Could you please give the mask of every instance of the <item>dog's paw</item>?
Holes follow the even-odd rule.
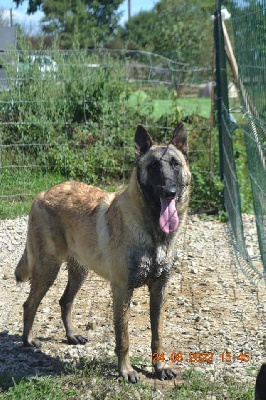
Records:
[[[177,376],[177,372],[172,369],[168,368],[161,368],[163,369],[158,369],[155,371],[157,379],[162,380],[169,380],[173,379]]]
[[[83,345],[87,342],[87,338],[81,335],[71,335],[67,337],[68,341],[69,344],[74,345],[79,345],[79,344]]]
[[[36,348],[40,348],[41,346],[41,342],[39,340],[35,339],[23,339],[23,346],[25,347]]]
[[[137,383],[139,381],[139,377],[138,373],[134,370],[132,368],[132,370],[126,373],[120,374],[124,379],[125,380],[130,383]]]

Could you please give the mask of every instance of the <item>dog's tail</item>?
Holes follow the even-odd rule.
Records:
[[[15,270],[15,276],[17,283],[21,282],[25,282],[29,280],[30,276],[30,274],[27,257],[27,249],[25,248],[24,252],[20,260],[17,265],[17,266]]]

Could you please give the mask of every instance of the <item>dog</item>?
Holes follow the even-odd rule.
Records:
[[[166,288],[178,250],[181,229],[184,224],[188,208],[191,176],[187,159],[188,148],[187,133],[181,121],[176,128],[171,142],[166,145],[155,145],[143,125],[138,125],[135,135],[136,153],[136,163],[127,188],[119,192],[111,193],[79,182],[71,181],[54,186],[47,191],[41,192],[33,203],[29,216],[27,239],[25,250],[16,268],[15,275],[18,282],[30,280],[31,286],[30,293],[24,305],[24,319],[23,342],[24,346],[39,346],[39,342],[32,337],[32,326],[37,309],[42,299],[54,281],[63,261],[67,262],[68,282],[60,301],[62,319],[69,344],[85,344],[86,338],[76,333],[72,324],[71,313],[74,299],[90,269],[105,279],[110,281],[112,291],[115,334],[116,343],[115,352],[118,358],[118,369],[120,375],[133,384],[140,378],[131,365],[129,357],[129,341],[128,326],[130,302],[134,288],[147,285],[150,293],[150,316],[152,337],[151,348],[153,354],[162,352],[162,329],[163,307]],[[157,378],[162,379],[172,379],[176,374],[161,361],[153,363]]]
[[[256,379],[255,390],[255,400],[266,400],[266,362],[264,362],[261,367],[258,374]]]

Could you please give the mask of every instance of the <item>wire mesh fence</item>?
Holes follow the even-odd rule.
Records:
[[[251,257],[247,250],[245,239],[246,233],[243,227],[241,200],[239,185],[239,171],[236,165],[236,154],[237,138],[234,133],[237,126],[235,120],[230,113],[227,88],[228,73],[226,69],[226,52],[234,77],[236,78],[241,98],[242,105],[241,109],[246,123],[241,122],[245,138],[249,177],[251,183],[252,195],[261,259],[264,269],[266,273],[266,163],[265,95],[266,71],[265,57],[266,53],[265,39],[266,25],[265,11],[266,5],[264,1],[258,2],[230,1],[235,55],[233,53],[225,24],[222,20],[222,1],[219,1],[219,5],[216,15],[216,22],[217,90],[217,102],[219,118],[220,132],[221,173],[224,182],[224,204],[229,216],[230,228],[240,264],[247,273],[255,280],[260,279],[263,275],[263,269],[257,261]],[[241,199],[248,194],[249,189],[247,185]]]
[[[57,50],[43,51],[10,51],[5,52],[2,61],[5,76],[2,79],[0,95],[0,163],[1,177],[0,194],[3,217],[9,214],[3,208],[10,205],[20,213],[28,210],[27,202],[37,193],[51,185],[67,179],[80,179],[88,183],[113,188],[125,183],[133,167],[134,161],[134,134],[137,124],[141,123],[147,127],[156,142],[164,142],[169,140],[177,122],[181,119],[185,119],[190,138],[191,162],[196,190],[192,202],[193,208],[214,207],[219,200],[218,157],[217,147],[212,139],[215,134],[210,123],[211,98],[198,98],[199,87],[211,81],[212,77],[212,68],[203,68],[189,69],[187,65],[151,53],[131,51],[61,51]]]

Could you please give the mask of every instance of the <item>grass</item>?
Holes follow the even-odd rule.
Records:
[[[75,389],[67,388],[63,387],[60,382],[60,379],[48,377],[43,378],[37,378],[30,380],[22,379],[16,383],[14,378],[12,387],[5,391],[0,394],[0,399],[15,400],[43,400],[41,399],[61,400],[74,399],[76,394]]]
[[[204,400],[211,399],[214,395],[216,400],[253,400],[254,396],[254,389],[252,384],[248,383],[243,384],[229,377],[220,376],[218,381],[213,381],[210,373],[204,374],[191,369],[185,371],[182,375],[183,383],[172,388],[165,385],[158,391],[155,383],[152,379],[152,385],[143,381],[143,380],[134,385],[126,383],[122,378],[117,379],[116,366],[116,360],[110,357],[99,359],[100,360],[93,359],[89,361],[85,359],[80,360],[79,366],[75,367],[58,377],[45,377],[30,379],[24,378],[22,379],[0,376],[0,387],[2,387],[0,394],[0,399],[15,400],[56,400],[89,398],[96,399],[126,400],[127,399],[146,399],[161,398],[160,392],[163,392],[163,398],[166,400],[170,399],[183,400]],[[146,365],[145,361],[135,360],[139,368],[144,369]]]
[[[12,168],[7,166],[0,171],[0,219],[14,218],[20,215],[24,215],[28,214],[33,200],[37,193],[63,181],[68,178],[60,174],[46,173],[42,172],[40,168],[20,167]],[[234,133],[236,140],[236,161],[238,172],[241,197],[244,212],[252,212],[252,196],[248,176],[246,154],[243,140],[240,140],[240,135],[239,130]],[[138,106],[139,108],[139,103],[143,104],[143,108],[151,106],[150,110],[154,121],[158,120],[172,110],[173,102],[171,99],[153,99],[147,94],[141,90],[133,93],[128,101],[133,107]],[[180,110],[183,116],[194,114],[203,117],[209,117],[210,113],[211,101],[207,98],[178,98],[175,103]],[[195,209],[198,209],[198,205],[204,198],[209,199],[209,189],[206,185],[206,181],[203,177],[203,173],[200,172],[193,175],[195,187],[200,187],[200,190],[193,191],[190,206]],[[105,187],[103,183],[101,187],[108,190],[115,190],[115,188]],[[191,156],[191,165],[192,171],[195,166],[192,162],[192,154]],[[19,163],[15,158],[13,164]],[[233,108],[237,105],[234,102]],[[204,171],[209,169],[204,167]],[[7,157],[7,162],[10,162]],[[195,138],[192,140],[199,140]]]
[[[189,115],[195,114],[206,118],[210,118],[211,106],[211,100],[208,98],[181,98],[176,101],[177,106],[183,111],[184,116]],[[171,109],[173,105],[172,100],[154,100],[153,102],[154,108],[153,115],[156,119],[161,117],[163,115],[168,113]]]
[[[211,375],[201,373],[191,370],[184,371],[183,377],[185,381],[185,384],[178,387],[174,390],[175,394],[171,397],[179,400],[205,400],[215,398],[215,400],[254,400],[254,389],[251,384],[244,384],[230,377],[221,376],[219,381],[216,382],[211,380]]]
[[[52,186],[67,180],[67,178],[60,174],[44,173],[35,169],[19,168],[21,169],[7,169],[3,171],[0,180],[0,220],[7,219],[12,219],[22,215],[26,215],[29,213],[33,200],[40,191],[46,190]],[[111,192],[119,189],[120,184],[114,186],[108,185],[109,186],[99,185],[103,189]],[[14,193],[18,193],[15,196]],[[1,196],[6,196],[2,198]]]
[[[37,168],[23,167],[12,168],[7,166],[0,171],[0,219],[14,218],[20,215],[28,214],[33,200],[37,193],[63,181],[68,179],[61,174],[44,173]],[[152,116],[155,120],[170,112],[173,106],[173,101],[169,99],[167,100],[158,99],[152,100],[147,94],[142,91],[136,91],[131,97],[129,101],[133,106],[142,101],[144,106],[151,102],[153,111]],[[204,98],[182,98],[177,100],[177,106],[182,110],[184,115],[195,114],[206,117],[210,116],[210,99]],[[109,186],[107,189],[110,190]]]
[[[33,200],[37,193],[65,180],[65,179],[62,175],[49,173],[45,174],[35,169],[20,168],[16,169],[10,169],[3,169],[0,179],[0,196],[8,196],[2,198],[0,204],[0,219],[13,218],[19,215],[23,215],[28,214]],[[14,192],[17,194],[14,196]]]
[[[173,105],[176,105],[182,112],[184,116],[194,114],[206,118],[210,118],[211,106],[211,99],[207,98],[179,98],[174,101],[170,99],[151,99],[150,96],[141,90],[136,90],[130,97],[128,101],[129,105],[133,107],[138,107],[144,109],[148,109],[149,106],[152,106],[152,116],[155,121],[160,118],[164,115],[169,115],[172,109]]]

